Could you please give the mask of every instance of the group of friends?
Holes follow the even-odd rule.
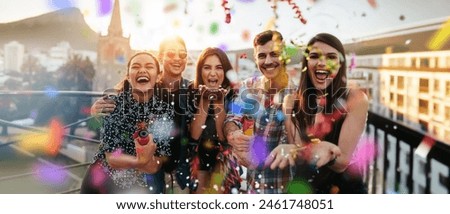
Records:
[[[256,35],[253,42],[255,63],[262,75],[239,82],[229,78],[232,66],[225,52],[215,47],[208,47],[201,52],[196,63],[195,79],[191,81],[183,78],[182,74],[186,67],[188,54],[184,40],[178,36],[162,40],[157,57],[149,52],[138,52],[129,59],[126,75],[114,88],[117,93],[98,99],[91,108],[91,113],[102,116],[102,124],[99,149],[83,180],[81,193],[261,193],[367,193],[362,177],[357,173],[349,171],[358,142],[365,128],[368,108],[367,96],[360,90],[347,87],[345,51],[343,45],[335,36],[325,33],[317,34],[310,40],[302,57],[302,74],[297,88],[286,72],[286,61],[282,56],[285,42],[279,31],[267,30]]]

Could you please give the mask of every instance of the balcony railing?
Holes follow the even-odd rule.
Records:
[[[81,142],[89,145],[93,147],[98,147],[99,140],[84,136],[75,135],[75,130],[83,123],[96,119],[92,117],[85,117],[62,127],[64,139],[58,154],[54,156],[42,154],[38,152],[34,154],[18,146],[17,145],[21,138],[16,136],[24,134],[48,133],[48,130],[41,127],[27,126],[16,122],[4,120],[0,117],[0,129],[2,129],[0,136],[0,152],[2,156],[2,171],[0,174],[0,193],[78,193],[81,185],[82,178],[92,158],[92,152],[72,144],[72,142]],[[59,99],[56,97],[101,97],[103,93],[94,92],[64,91],[56,91],[52,92],[44,91],[0,91],[0,98],[38,96],[51,97],[51,99]]]
[[[372,138],[377,145],[378,151],[378,155],[372,167],[369,180],[372,193],[450,193],[450,145],[444,143],[399,123],[388,119],[373,113],[369,112],[367,123],[367,135]]]
[[[372,165],[368,168],[366,179],[370,193],[450,193],[450,145],[428,136],[424,133],[415,130],[399,123],[373,113],[369,111],[366,129],[366,133],[369,138],[373,139],[377,146],[378,155],[375,158]],[[24,126],[15,124],[0,118],[0,124],[3,134],[0,138],[1,139],[8,139],[8,128],[20,129],[24,131],[43,132],[40,128]],[[36,172],[28,172],[17,174],[7,174],[3,171],[0,177],[0,186],[2,186],[2,182],[11,182],[17,179],[23,179],[27,177],[31,177]],[[78,176],[82,176],[89,162],[78,162],[64,166],[58,170],[74,169],[78,169]],[[41,96],[49,92],[0,92],[0,97],[9,96]],[[65,189],[61,189],[49,193],[77,193],[81,184],[80,177],[76,178],[72,185]],[[81,141],[91,143],[99,143],[97,140],[75,135],[70,130],[69,134],[64,135],[67,144],[71,140]],[[65,96],[78,96],[99,97],[103,93],[89,92],[58,92],[58,95]],[[64,126],[64,129],[72,129],[81,123],[89,119],[89,117]],[[3,142],[0,140],[0,149],[15,145],[15,140]],[[85,160],[92,160],[92,150],[91,153],[83,153]],[[25,182],[21,180],[16,183],[22,183]]]

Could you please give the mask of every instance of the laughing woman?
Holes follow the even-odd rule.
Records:
[[[366,189],[359,173],[349,170],[353,163],[352,159],[359,140],[364,130],[368,108],[367,96],[360,90],[353,88],[347,88],[345,51],[342,44],[334,35],[322,33],[313,37],[309,42],[303,60],[304,71],[300,80],[300,86],[294,108],[295,116],[292,121],[295,126],[294,138],[297,145],[302,141],[304,146],[312,143],[318,145],[336,144],[340,150],[331,153],[326,150],[314,151],[310,154],[303,154],[304,158],[309,159],[308,163],[315,166],[297,166],[297,179],[302,179],[311,182],[313,192],[318,193],[366,193]]]
[[[123,81],[116,86],[119,95],[110,97],[114,102],[116,107],[110,115],[105,116],[103,126],[101,130],[101,142],[99,149],[94,158],[94,163],[89,167],[81,187],[81,193],[149,193],[144,173],[156,173],[160,168],[160,158],[155,155],[157,148],[152,135],[145,132],[137,139],[136,134],[140,125],[151,124],[154,117],[152,109],[157,108],[159,103],[153,95],[153,91],[160,69],[158,61],[152,54],[144,52],[140,52],[131,57],[127,67],[127,75]]]
[[[209,47],[202,51],[198,59],[196,67],[196,74],[194,82],[194,87],[197,91],[196,96],[194,100],[197,108],[194,118],[190,125],[190,129],[191,139],[197,144],[196,155],[192,164],[193,171],[192,175],[194,179],[198,179],[198,184],[197,193],[230,193],[232,188],[237,188],[238,182],[232,183],[226,183],[229,181],[233,182],[232,177],[239,179],[239,176],[236,170],[237,165],[230,161],[231,156],[228,150],[228,144],[226,144],[222,126],[226,116],[226,112],[227,101],[232,93],[228,93],[230,82],[226,77],[226,72],[232,69],[231,64],[226,54],[220,48]]]

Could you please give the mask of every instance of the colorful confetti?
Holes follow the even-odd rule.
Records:
[[[294,180],[290,182],[289,182],[287,186],[287,193],[290,194],[309,194],[313,193],[312,187],[311,186],[307,181],[301,180]]]
[[[163,9],[164,13],[169,13],[174,11],[178,8],[178,4],[175,2],[170,2],[166,4]]]
[[[352,72],[353,69],[356,68],[356,57],[355,53],[351,53],[351,58],[348,72],[350,72],[348,73]]]
[[[48,155],[55,156],[58,154],[62,143],[64,132],[64,128],[60,122],[54,118],[50,122],[49,129],[47,132],[39,133],[31,133],[21,134],[15,137],[14,136],[14,140],[18,141],[18,146],[23,149],[30,152],[43,153]]]
[[[72,1],[70,0],[49,0],[48,3],[48,4],[51,8],[58,9],[63,9],[67,8],[74,7],[74,5]]]
[[[67,170],[62,167],[62,166],[46,164],[38,164],[34,165],[33,170],[32,170],[35,176],[40,182],[45,183],[51,185],[63,185],[67,180],[68,182]]]
[[[222,0],[222,4],[221,4],[224,9],[225,15],[225,23],[229,24],[231,22],[231,18],[230,7],[228,5],[228,1],[226,0]]]
[[[228,51],[228,45],[224,43],[220,44],[219,43],[218,48],[225,52]]]
[[[58,96],[58,92],[54,87],[50,86],[46,86],[44,91],[45,91],[46,96],[51,99],[52,99]]]
[[[450,37],[450,19],[446,21],[439,30],[435,32],[435,33],[430,40],[429,40],[427,45],[428,49],[433,50],[439,50],[449,41]]]
[[[214,22],[210,24],[209,31],[211,35],[216,35],[218,33],[219,29],[219,24],[216,22]]]
[[[377,9],[377,4],[376,0],[367,0],[370,6],[375,9],[376,7]]]
[[[100,16],[104,16],[110,14],[111,10],[112,12],[113,5],[112,0],[99,0],[97,1],[98,5],[98,15]]]
[[[363,173],[367,171],[367,167],[371,164],[372,164],[375,159],[377,155],[377,150],[376,145],[373,139],[367,137],[363,137],[358,144],[358,145],[353,155],[351,162],[350,166],[349,164],[348,172],[355,176],[363,176],[362,172]]]
[[[282,2],[286,1],[292,8],[293,11],[294,9],[295,17],[295,18],[299,19],[301,23],[306,24],[307,22],[307,21],[303,16],[301,11],[297,4],[291,0],[268,0],[271,1],[273,3],[271,7],[273,8],[275,16],[274,14],[275,19],[279,18],[278,17],[276,10],[277,10],[277,1],[281,1]]]
[[[249,30],[243,30],[241,34],[241,37],[243,41],[250,41],[251,39],[251,34]]]

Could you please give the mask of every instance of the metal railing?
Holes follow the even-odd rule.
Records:
[[[53,99],[60,96],[79,97],[99,97],[103,96],[103,92],[79,91],[0,91],[0,97],[21,96],[49,96]],[[11,121],[0,119],[0,127],[2,127],[2,132],[0,136],[3,136],[3,140],[0,140],[0,148],[8,146],[13,146],[18,142],[20,138],[9,137],[7,136],[14,135],[7,131],[11,128],[22,130],[25,132],[38,133],[44,133],[49,131],[40,127],[20,125]],[[88,115],[88,117],[81,119],[66,125],[62,128],[65,130],[69,129],[68,133],[63,133],[66,145],[70,144],[69,141],[74,140],[95,144],[99,144],[100,140],[75,135],[73,134],[75,129],[82,123],[95,119],[94,117]],[[80,163],[76,161],[77,163],[53,169],[51,170],[63,171],[72,175],[70,176],[76,180],[77,180],[77,184],[68,190],[64,190],[56,193],[77,193],[81,184],[81,178],[77,177],[80,175],[75,175],[66,170],[73,169],[81,169],[83,172],[90,163],[91,162],[84,162]],[[10,182],[15,179],[24,179],[31,176],[36,176],[37,172],[35,171],[27,172],[0,177],[0,182]],[[36,156],[37,159],[46,164],[53,164],[49,162],[41,158]],[[91,157],[86,157],[86,160],[93,158]],[[51,159],[51,157],[47,157],[47,159]]]
[[[376,142],[378,150],[378,155],[371,169],[370,193],[450,193],[450,145],[426,135],[426,134],[415,130],[404,125],[373,113],[369,112],[368,117],[366,134]]]

